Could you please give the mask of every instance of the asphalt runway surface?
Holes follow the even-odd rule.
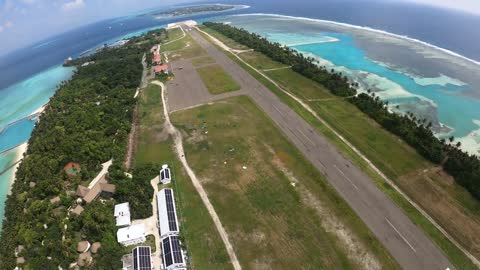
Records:
[[[396,260],[403,269],[455,269],[442,251],[404,214],[403,210],[396,206],[383,192],[379,190],[370,178],[339,152],[336,148],[275,95],[241,67],[208,41],[196,30],[187,31],[201,47],[241,85],[241,89],[237,94],[247,94],[264,111],[304,155],[311,162],[324,174],[326,178]],[[199,99],[196,95],[207,89],[193,90],[197,87],[205,88],[195,71],[185,68],[180,73],[176,72],[176,78],[169,86],[169,104],[171,100],[174,108],[185,108],[201,104],[201,100],[212,101],[212,96]],[[173,98],[177,91],[181,91],[180,98]],[[175,85],[177,78],[182,82]],[[179,87],[179,85],[188,85],[188,87]],[[177,105],[180,101],[181,105]]]

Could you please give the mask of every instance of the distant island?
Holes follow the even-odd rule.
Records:
[[[192,15],[202,13],[206,13],[219,12],[236,9],[238,6],[233,5],[213,4],[206,5],[201,5],[182,7],[169,10],[160,12],[156,12],[149,14],[158,19],[169,17],[176,17],[181,16]]]

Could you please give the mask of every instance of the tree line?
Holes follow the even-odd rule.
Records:
[[[143,67],[141,63],[142,56],[160,39],[165,37],[165,30],[158,30],[141,37],[134,37],[123,47],[105,48],[92,55],[74,60],[66,65],[78,66],[71,80],[62,82],[53,96],[33,131],[28,143],[28,149],[16,173],[16,180],[12,186],[12,190],[6,201],[4,222],[0,238],[0,269],[14,269],[16,265],[14,250],[19,245],[26,247],[21,255],[26,259],[24,269],[56,269],[60,266],[66,270],[77,258],[76,245],[80,239],[102,242],[102,247],[92,268],[97,269],[120,269],[123,249],[116,241],[116,229],[113,214],[113,202],[102,203],[97,200],[85,206],[85,210],[79,217],[68,215],[67,209],[74,204],[76,197],[73,193],[79,184],[87,185],[101,169],[101,163],[114,158],[109,181],[117,185],[118,191],[114,198],[118,202],[132,200],[134,217],[147,217],[151,215],[151,196],[154,192],[148,182],[153,178],[151,167],[136,169],[137,176],[126,182],[121,164],[126,152],[126,147],[132,121],[132,114],[136,101],[133,97],[142,77]],[[81,170],[77,177],[68,177],[62,168],[69,162],[75,162],[81,164]],[[60,202],[51,204],[50,199],[60,196]],[[141,193],[133,200],[135,190]],[[95,62],[86,66],[80,65],[91,61]]]
[[[365,93],[357,94],[357,83],[350,83],[347,77],[342,74],[318,65],[314,58],[305,56],[301,53],[275,42],[271,42],[259,35],[233,26],[220,23],[205,22],[204,25],[237,42],[264,54],[274,60],[287,65],[291,65],[294,71],[325,86],[330,91],[335,95],[342,97],[354,96],[348,100],[363,112],[368,115],[389,131],[400,137],[417,151],[420,155],[434,163],[443,166],[444,170],[454,177],[456,182],[468,190],[475,198],[480,199],[480,161],[477,156],[468,154],[459,149],[460,144],[453,145],[453,136],[448,140],[436,138],[431,129],[431,123],[418,119],[412,114],[401,115],[388,110],[388,103],[381,100],[373,93],[369,94]]]

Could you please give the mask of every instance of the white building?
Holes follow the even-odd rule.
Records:
[[[162,169],[160,171],[160,182],[163,184],[169,184],[171,181],[171,171],[169,167],[168,169],[168,165],[164,164],[163,166],[162,164]]]
[[[116,219],[116,226],[129,226],[131,223],[130,211],[128,202],[124,203],[115,205],[114,214],[114,215]]]
[[[117,232],[117,242],[125,246],[133,245],[145,242],[146,240],[146,236],[145,225],[143,224],[139,224],[123,228],[120,228]]]
[[[179,231],[177,214],[175,205],[174,194],[172,189],[167,188],[160,190],[157,194],[157,201],[158,211],[159,225],[160,235],[162,238],[169,235],[178,235]]]

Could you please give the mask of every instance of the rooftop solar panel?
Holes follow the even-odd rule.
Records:
[[[166,189],[165,192],[165,196],[166,202],[167,212],[169,227],[170,231],[177,231],[177,225],[175,212],[175,208],[173,200],[172,190],[170,189]]]
[[[165,267],[168,267],[172,265],[173,264],[173,260],[171,251],[170,242],[170,238],[168,237],[163,240],[163,251],[164,261]]]
[[[179,239],[178,236],[169,236],[162,240],[163,245],[163,249],[162,251],[164,259],[165,268],[167,268],[175,264],[176,265],[184,265],[184,261],[182,252]]]
[[[149,247],[138,247],[133,250],[134,264],[134,270],[150,270],[152,269],[151,258],[151,248]]]
[[[182,254],[179,240],[177,236],[173,236],[170,238],[172,238],[171,242],[172,246],[173,256],[175,263],[183,263],[183,258]]]

